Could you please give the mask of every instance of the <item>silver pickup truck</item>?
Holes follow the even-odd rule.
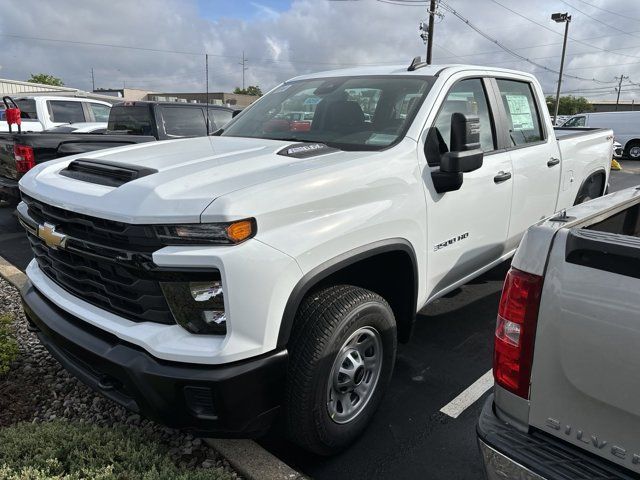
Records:
[[[480,448],[489,480],[509,478],[526,479],[592,479],[637,478],[640,471],[640,289],[640,187],[634,187],[571,208],[530,228],[522,240],[505,283],[500,303],[495,338],[494,363],[495,391],[486,402],[477,427]]]

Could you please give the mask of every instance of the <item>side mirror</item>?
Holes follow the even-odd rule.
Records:
[[[232,113],[232,118],[234,118],[240,113],[241,113],[242,110],[237,109],[239,110],[234,110]]]
[[[452,113],[451,119],[450,151],[443,154],[440,163],[440,170],[432,173],[433,182],[437,192],[442,193],[459,189],[462,185],[464,172],[470,172],[481,168],[483,164],[483,152],[480,145],[480,121],[478,116],[459,113]]]

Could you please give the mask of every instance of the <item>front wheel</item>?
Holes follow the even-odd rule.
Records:
[[[627,157],[632,160],[640,160],[640,142],[635,141],[633,142],[629,142],[629,143],[626,147],[626,152],[625,152]]]
[[[309,294],[303,301],[297,315],[290,345],[286,406],[287,431],[292,440],[308,450],[321,455],[330,455],[343,449],[355,440],[366,427],[381,401],[394,367],[397,345],[395,320],[391,309],[385,300],[373,292],[353,286],[342,285],[331,287]]]

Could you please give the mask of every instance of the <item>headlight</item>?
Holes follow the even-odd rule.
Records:
[[[205,244],[220,244],[225,245],[238,244],[256,235],[257,227],[255,219],[251,218],[232,222],[174,225],[158,225],[154,226],[156,236],[166,245]]]
[[[160,284],[168,304],[177,323],[192,333],[205,334],[225,335],[227,331],[222,281],[213,279],[209,281],[185,282],[161,282]]]

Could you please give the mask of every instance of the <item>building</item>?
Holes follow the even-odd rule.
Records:
[[[115,103],[116,99],[102,94],[83,91],[75,88],[54,86],[7,79],[0,79],[0,96],[45,95],[66,96],[88,98]]]
[[[640,102],[636,102],[635,100],[627,101],[620,101],[616,110],[616,100],[596,100],[590,102],[594,108],[593,112],[602,112],[623,111],[627,111],[640,110]]]
[[[126,88],[120,89],[98,89],[93,92],[103,95],[108,95],[117,98],[121,101],[168,101],[190,103],[207,103],[207,94],[203,92],[187,92],[177,93],[171,92],[165,93],[148,91],[139,89]],[[247,107],[259,97],[249,95],[219,92],[209,92],[209,103],[217,105],[226,105],[241,109]]]
[[[146,90],[132,88],[112,89],[107,89],[99,88],[95,90],[94,89],[94,93],[110,96],[118,99],[117,101],[135,101],[148,100],[147,95],[154,93]]]

